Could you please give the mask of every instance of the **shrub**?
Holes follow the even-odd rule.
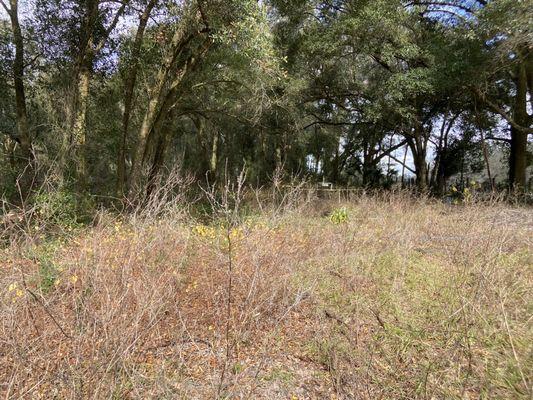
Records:
[[[75,194],[65,190],[59,190],[55,191],[38,193],[33,199],[36,221],[36,226],[43,228],[50,229],[59,228],[69,230],[79,227],[83,221],[83,217],[88,214],[86,212],[89,207],[87,200],[78,199]]]

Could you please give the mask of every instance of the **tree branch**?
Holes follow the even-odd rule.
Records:
[[[390,154],[390,158],[397,162],[401,165],[406,169],[411,172],[411,173],[416,174],[416,171],[411,168],[408,166],[402,161],[401,161],[395,157],[391,155]]]
[[[0,0],[0,3],[5,10],[8,14],[9,15],[11,15],[11,11],[7,6],[7,4],[3,1],[5,0]]]
[[[103,47],[112,31],[114,30],[120,19],[125,10],[125,9],[129,2],[129,0],[127,0],[122,3],[120,7],[117,11],[109,27],[106,29],[104,34],[100,41],[95,48],[94,52],[95,54],[99,52]]]
[[[390,155],[393,152],[406,144],[407,144],[407,139],[404,139],[397,144],[387,149],[384,149],[382,153],[374,159],[378,161],[385,157]],[[392,155],[391,158],[393,158]]]
[[[495,103],[488,99],[486,95],[483,93],[477,87],[471,86],[470,88],[479,99],[483,102],[494,112],[502,116],[511,126],[519,131],[524,133],[529,134],[533,133],[533,128],[528,127],[524,127],[516,123],[512,117],[508,113]]]
[[[496,137],[492,136],[488,136],[484,138],[487,140],[489,140],[502,141],[507,143],[511,143],[511,140],[507,138]]]

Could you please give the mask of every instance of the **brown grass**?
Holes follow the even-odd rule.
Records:
[[[97,225],[58,239],[9,245],[0,256],[0,392],[4,398],[208,399],[213,398],[276,399],[424,399],[531,398],[533,336],[531,328],[532,236],[533,216],[531,209],[513,208],[502,204],[453,206],[391,194],[391,198],[362,196],[347,203],[348,222],[335,225],[325,216],[339,204],[324,201],[282,214],[265,211],[248,218],[222,218],[203,226],[188,218],[117,219],[103,214]]]

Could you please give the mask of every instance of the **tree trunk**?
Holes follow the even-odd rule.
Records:
[[[169,49],[158,72],[151,90],[150,91],[150,99],[144,115],[142,123],[138,133],[136,149],[133,153],[128,189],[140,183],[141,171],[144,160],[148,138],[162,106],[167,99],[168,95],[172,93],[179,85],[186,71],[185,67],[190,58],[187,60],[181,60],[180,65],[176,65],[179,57],[186,48],[195,35],[195,33],[188,34],[184,31],[185,27],[183,27],[174,33]],[[177,75],[174,79],[171,85],[168,85],[168,78],[172,71],[178,71]],[[167,86],[171,86],[170,90]]]
[[[511,140],[510,163],[509,178],[511,189],[521,191],[526,187],[526,178],[527,156],[527,134],[516,130],[515,128],[511,128]]]
[[[408,143],[405,147],[402,165],[401,178],[401,185],[403,189],[404,187],[405,172],[406,166],[406,162],[409,146],[409,144]]]
[[[332,183],[336,185],[339,181],[340,158],[339,149],[339,144],[340,138],[337,138],[336,142],[336,146],[334,155],[332,168],[331,179]]]
[[[84,65],[81,69],[77,81],[77,106],[73,122],[72,137],[71,162],[75,163],[75,175],[80,191],[83,192],[87,190],[87,167],[85,146],[86,144],[86,121],[91,75],[91,71],[88,65]]]
[[[72,112],[72,120],[70,126],[70,132],[65,135],[61,158],[63,167],[70,163],[69,168],[65,169],[64,174],[74,170],[78,188],[82,192],[87,191],[87,180],[88,176],[86,156],[87,116],[90,86],[93,72],[93,64],[96,56],[106,43],[110,34],[117,24],[130,0],[124,0],[114,16],[110,24],[100,37],[99,41],[95,43],[95,28],[98,21],[100,0],[85,0],[85,14],[83,18],[81,29],[81,37],[78,49],[76,69],[73,78],[73,89],[76,93],[72,98],[71,108]]]
[[[415,136],[409,143],[413,157],[414,167],[415,167],[416,181],[417,190],[421,193],[425,193],[428,187],[427,182],[427,178],[426,147],[420,131],[421,129],[417,128],[415,131]]]
[[[512,126],[511,129],[511,145],[509,169],[509,182],[511,189],[521,191],[525,189],[526,185],[527,151],[527,133]],[[520,63],[517,68],[516,83],[516,91],[514,108],[513,113],[514,121],[519,125],[524,127],[529,126],[529,117],[527,113],[527,89],[528,85],[527,78],[527,72],[525,63]]]
[[[140,160],[139,167],[146,165],[150,165],[146,191],[147,198],[149,198],[154,189],[162,167],[170,139],[172,121],[179,115],[183,115],[178,112],[179,109],[176,97],[179,97],[180,87],[178,84],[174,84],[172,88],[161,102],[145,141],[143,151],[138,153]],[[180,79],[190,68],[194,68],[196,61],[193,57],[189,57],[185,63],[183,69],[176,79]],[[204,129],[203,121],[200,117],[197,121],[193,119],[199,130],[199,137]],[[137,175],[138,180],[141,175]],[[137,180],[136,184],[140,183]]]
[[[423,124],[417,119],[411,130],[404,135],[407,141],[413,157],[414,168],[416,177],[416,185],[419,193],[426,193],[428,189],[428,169],[426,160],[428,135],[425,134]]]
[[[426,156],[425,152],[414,153],[414,162],[416,174],[416,180],[417,188],[420,193],[425,193],[427,190],[427,169]]]
[[[24,198],[31,187],[31,170],[26,170],[27,165],[32,166],[33,160],[32,144],[28,119],[25,94],[24,81],[24,43],[21,29],[18,17],[18,0],[10,0],[10,9],[7,10],[10,18],[15,48],[15,58],[12,66],[15,92],[17,133],[17,137],[20,145],[20,156],[15,158],[17,164],[21,166],[22,171],[22,175],[19,181]]]
[[[24,43],[18,16],[18,0],[10,0],[11,8],[9,14],[14,37],[15,51],[15,57],[13,65],[13,71],[16,103],[17,125],[18,137],[24,159],[26,163],[32,160],[31,143],[31,139],[26,106],[24,82],[23,83],[24,69]]]
[[[480,131],[480,132],[482,148],[484,161],[485,163],[487,174],[492,192],[496,191],[495,190],[494,183],[492,176],[490,165],[489,155],[487,145],[485,140],[485,136],[482,129],[481,131]]]
[[[445,159],[441,156],[446,153],[448,149],[448,135],[451,128],[449,128],[446,132],[443,139],[442,146],[441,151],[440,149],[439,163],[437,171],[436,183],[437,187],[437,193],[442,196],[446,190],[446,171],[447,167]]]
[[[217,166],[218,162],[218,149],[219,133],[217,129],[215,129],[213,139],[211,152],[210,167],[210,172],[214,180],[215,179],[216,179]]]
[[[146,199],[150,198],[159,181],[161,170],[164,164],[165,157],[170,137],[170,128],[167,123],[169,121],[163,121],[158,127],[157,142],[154,149],[153,159],[151,164],[147,187],[146,188]]]
[[[442,157],[443,147],[443,143],[446,130],[446,122],[447,112],[443,118],[438,143],[436,150],[435,164],[431,172],[431,177],[429,183],[430,186],[437,195],[443,195],[439,191],[439,187],[437,183],[437,178],[440,167]]]
[[[94,43],[93,31],[98,15],[98,0],[88,0],[84,3],[86,7],[81,29],[81,37],[78,49],[76,66],[73,77],[73,94],[71,104],[72,119],[66,132],[64,137],[61,158],[61,166],[63,170],[64,178],[69,179],[72,172],[78,186],[78,190],[82,192],[86,191],[87,187],[87,167],[85,150],[86,136],[86,122],[87,110],[94,55],[94,51],[93,47]]]
[[[117,164],[117,177],[116,190],[117,196],[123,195],[126,181],[126,150],[129,131],[129,127],[133,105],[134,90],[135,88],[138,72],[140,52],[147,23],[151,13],[158,0],[150,0],[139,19],[139,23],[133,44],[131,65],[126,77],[124,93],[124,110],[122,122],[122,135],[119,150]]]
[[[460,114],[459,113],[452,116],[446,127],[446,121],[444,120],[441,128],[438,145],[436,151],[436,159],[434,168],[431,174],[431,178],[429,182],[430,186],[438,196],[442,196],[445,192],[445,172],[446,168],[443,156],[447,149],[448,137],[451,130]]]

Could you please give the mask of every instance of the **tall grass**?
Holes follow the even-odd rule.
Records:
[[[531,209],[509,206],[502,203],[450,205],[402,194],[362,196],[341,200],[296,201],[303,196],[273,191],[252,193],[238,188],[225,193],[207,191],[213,213],[201,222],[183,211],[157,205],[166,212],[146,212],[117,216],[102,212],[91,226],[66,230],[57,235],[7,243],[0,254],[0,390],[4,398],[139,398],[348,399],[527,398],[531,397],[533,336],[531,328],[531,308],[533,214]]]

